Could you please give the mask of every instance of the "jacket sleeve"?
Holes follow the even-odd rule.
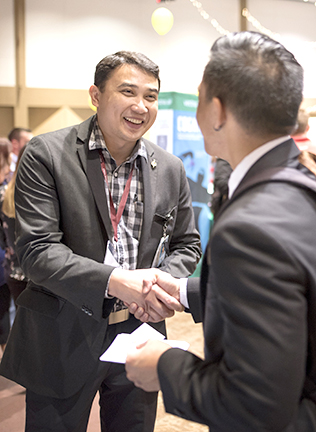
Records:
[[[188,308],[187,312],[191,313],[192,316],[195,323],[201,322],[203,318],[202,309],[201,299],[200,284],[200,278],[198,277],[191,277],[193,278],[188,278],[187,287],[187,297],[189,305],[189,310]]]
[[[46,134],[32,139],[25,151],[18,168],[15,193],[16,211],[16,250],[23,272],[32,281],[30,286],[48,290],[54,294],[70,302],[76,307],[81,309],[84,303],[93,313],[93,318],[101,320],[103,312],[105,287],[110,274],[113,268],[103,264],[105,246],[97,214],[86,177],[75,154],[65,150],[60,143],[64,143],[66,137],[54,135],[55,139],[50,135],[49,142]]]

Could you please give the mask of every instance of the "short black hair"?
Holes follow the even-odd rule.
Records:
[[[295,128],[298,110],[303,97],[303,69],[292,54],[283,45],[267,36],[257,32],[245,32],[231,33],[216,40],[211,49],[210,59],[204,71],[203,82],[206,86],[206,95],[209,101],[214,97],[219,98],[224,105],[228,107],[243,127],[250,132],[262,134],[290,134]]]
[[[97,64],[94,77],[94,84],[98,87],[101,92],[103,92],[106,81],[110,78],[114,70],[121,66],[125,64],[133,65],[144,71],[146,73],[154,76],[158,81],[158,90],[160,89],[160,85],[159,68],[156,64],[143,54],[134,52],[126,51],[120,51],[113,54],[109,55],[104,58]]]

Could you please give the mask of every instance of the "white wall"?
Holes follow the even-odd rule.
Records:
[[[166,36],[158,36],[151,24],[151,15],[159,5],[153,0],[27,0],[26,40],[27,44],[27,87],[86,88],[92,83],[95,65],[106,55],[120,50],[133,50],[142,52],[158,63],[161,69],[162,91],[174,91],[196,93],[203,69],[206,63],[210,47],[218,34],[211,24],[203,19],[189,0],[176,0],[165,5],[174,13],[174,26]],[[210,8],[218,18],[224,22],[229,28],[238,29],[237,7],[239,0],[221,0],[221,6]],[[228,8],[231,12],[228,17],[225,12]]]
[[[189,0],[177,0],[158,5],[154,0],[26,0],[26,83],[28,87],[86,89],[92,84],[95,64],[106,55],[122,49],[140,51],[147,55],[161,67],[162,91],[175,91],[189,93],[196,93],[209,53],[209,49],[216,38],[220,36],[209,21],[204,20]],[[248,0],[248,9],[265,27],[281,35],[286,46],[292,50],[304,67],[306,76],[305,97],[316,97],[316,86],[314,78],[316,70],[315,47],[306,42],[316,41],[316,7],[303,2],[299,3],[288,0]],[[0,5],[0,86],[14,86],[15,65],[13,35],[13,0],[1,0]],[[230,31],[239,31],[239,0],[201,0],[203,9],[219,22],[221,26]],[[151,26],[151,13],[161,5],[168,7],[174,14],[174,26],[166,36],[159,36]],[[250,31],[256,29],[249,24]]]
[[[288,49],[293,53],[304,69],[305,77],[304,96],[310,98],[316,98],[316,8],[313,4],[309,3],[281,0],[248,0],[248,8],[252,15],[258,19],[260,23],[270,30],[280,35],[279,41]]]
[[[1,0],[0,3],[0,70],[0,86],[15,86],[15,64],[14,41],[14,25],[13,4],[13,0]]]

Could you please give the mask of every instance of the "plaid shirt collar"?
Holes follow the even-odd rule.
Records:
[[[106,145],[103,135],[100,128],[98,124],[97,117],[95,117],[94,123],[90,137],[89,142],[89,150],[101,149],[106,151],[111,158],[110,152],[109,152]],[[127,160],[129,162],[133,162],[138,156],[143,157],[148,162],[147,151],[144,142],[140,138],[136,144],[130,156]]]

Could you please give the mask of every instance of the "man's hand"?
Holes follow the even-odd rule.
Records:
[[[180,303],[180,280],[172,277],[171,275],[167,273],[157,269],[152,269],[155,273],[155,277],[151,279],[144,279],[143,284],[143,291],[144,295],[148,294],[152,290],[155,294],[157,299],[166,306],[168,310],[172,310],[181,312],[185,309]],[[130,303],[132,304],[127,304],[130,313],[134,314],[135,317],[143,322],[153,322],[153,316],[150,315],[149,311],[143,308],[142,306],[135,302]]]
[[[146,293],[153,289],[154,289],[158,298],[169,307],[173,308],[174,301],[172,300],[176,299],[180,303],[180,280],[175,278],[168,273],[154,268],[156,277],[155,282],[155,286],[150,285],[152,281],[144,279],[144,283],[143,292]]]
[[[133,310],[137,312],[136,317],[141,316],[143,322],[151,321],[152,322],[158,322],[166,318],[173,316],[175,310],[183,310],[180,302],[174,297],[169,295],[159,288],[155,289],[151,288],[156,284],[160,273],[167,274],[162,272],[157,269],[133,270],[124,270],[120,268],[116,268],[112,272],[109,283],[108,294],[121,300],[128,306],[131,314]],[[137,305],[135,309],[135,304]]]
[[[161,355],[167,350],[171,348],[167,343],[150,339],[148,342],[136,348],[128,353],[125,366],[126,370],[127,378],[134,383],[135,386],[149,392],[159,391],[160,387],[157,370],[158,361]]]

